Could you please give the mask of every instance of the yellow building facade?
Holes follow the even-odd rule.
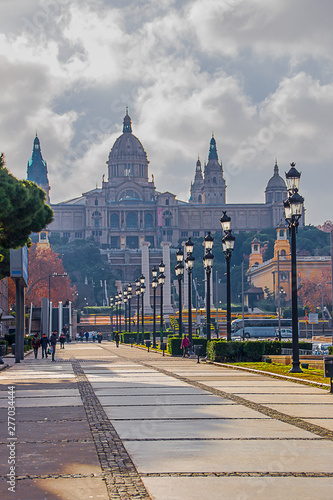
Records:
[[[290,246],[287,233],[287,226],[281,225],[277,227],[277,235],[274,247],[274,254],[273,258],[267,261],[263,261],[260,247],[260,243],[256,238],[251,245],[251,253],[249,257],[249,268],[246,274],[250,283],[253,288],[261,289],[264,293],[267,289],[277,297],[279,292],[287,302],[291,300],[291,261]],[[309,279],[313,279],[319,282],[322,276],[323,271],[331,269],[331,256],[297,256],[297,273],[298,287],[305,281]]]

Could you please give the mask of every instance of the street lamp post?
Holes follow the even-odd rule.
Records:
[[[225,210],[220,220],[222,228],[226,235],[222,239],[222,249],[225,256],[227,268],[227,341],[231,341],[231,295],[230,272],[230,262],[235,242],[235,238],[232,234],[231,225],[231,218],[227,215]]]
[[[152,270],[152,274],[153,278],[152,280],[153,296],[153,348],[156,348],[156,289],[158,284],[157,273],[158,275],[158,270],[155,266]]]
[[[187,256],[185,260],[185,264],[188,275],[188,333],[190,344],[189,351],[192,355],[192,271],[194,264],[195,259],[193,255],[192,256],[194,246],[192,240],[191,242],[191,236],[185,245]]]
[[[124,311],[124,324],[125,332],[127,332],[127,300],[127,289],[124,289],[123,293]]]
[[[118,294],[115,294],[115,308],[116,324],[116,329],[117,333],[119,331],[118,328]]]
[[[183,331],[182,324],[182,288],[181,286],[182,278],[184,271],[184,265],[183,261],[184,257],[183,251],[180,247],[179,249],[176,253],[177,260],[177,264],[175,267],[175,273],[177,277],[178,281],[179,295],[179,335],[181,339]]]
[[[206,280],[207,284],[206,291],[206,331],[207,341],[211,341],[211,317],[210,294],[210,288],[211,272],[213,265],[213,261],[214,257],[211,251],[213,246],[214,238],[212,237],[209,231],[204,240],[205,254],[203,260],[204,267],[206,271]]]
[[[131,307],[132,289],[132,285],[130,284],[128,284],[127,289],[128,307],[128,332],[131,333]]]
[[[160,342],[163,343],[163,327],[164,323],[163,312],[163,287],[165,280],[164,269],[165,271],[165,265],[162,260],[159,266],[159,271],[158,282],[160,285],[161,292],[160,299]]]
[[[141,343],[144,344],[144,295],[146,287],[145,286],[145,276],[142,274],[140,277],[140,282],[141,302],[141,306],[142,310],[141,323]]]
[[[121,312],[122,296],[122,292],[119,292],[118,295],[118,307],[119,325],[119,332],[123,331],[122,330],[122,317]]]
[[[286,174],[286,179],[288,194],[288,198],[284,201],[285,219],[288,224],[289,232],[291,239],[291,279],[292,289],[291,293],[292,297],[292,345],[293,355],[291,373],[303,373],[300,367],[299,354],[298,329],[298,315],[297,292],[297,284],[296,239],[296,234],[299,224],[299,220],[303,212],[303,208],[304,198],[298,194],[298,189],[301,175],[295,167],[295,163],[294,162],[290,164],[290,169]]]
[[[140,319],[139,315],[140,303],[140,293],[141,295],[140,286],[141,286],[139,278],[136,278],[135,282],[136,286],[136,291],[135,291],[137,298],[137,334],[136,343],[139,344],[140,336]]]
[[[110,297],[110,314],[111,330],[111,335],[113,332],[113,304],[114,300],[113,297]]]

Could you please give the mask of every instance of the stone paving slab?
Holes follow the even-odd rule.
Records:
[[[79,396],[79,392],[76,388],[68,389],[47,389],[37,388],[34,390],[28,390],[30,389],[22,390],[20,389],[15,391],[16,399],[27,398],[32,397],[36,398],[37,397],[51,397],[49,396],[56,397],[75,397]],[[7,398],[7,390],[0,392],[0,399]]]
[[[169,378],[162,381],[150,380],[141,381],[141,379],[131,380],[133,381],[126,380],[118,381],[120,380],[114,381],[116,380],[111,381],[107,379],[103,381],[90,381],[94,389],[115,388],[136,388],[140,389],[143,388],[147,388],[166,387],[164,388],[181,387],[188,388],[192,386],[187,383],[179,381],[178,380]]]
[[[276,472],[326,472],[333,473],[333,443],[325,440],[315,441],[300,441],[294,440],[276,441],[266,440],[244,441],[185,441],[170,441],[136,442],[124,440],[125,445],[132,457],[140,473],[187,472]],[[320,445],[320,454],[316,452]]]
[[[265,499],[274,500],[288,499],[295,500],[331,500],[333,488],[333,478],[329,477],[316,478],[308,477],[220,477],[143,477],[144,482],[154,500],[205,500],[209,498],[209,500],[261,500]]]
[[[50,397],[41,397],[35,398],[31,397],[25,398],[16,398],[16,408],[23,407],[34,407],[57,406],[61,407],[64,403],[63,397],[54,396],[56,397],[48,396]],[[66,397],[66,406],[81,406],[82,402],[80,397]],[[2,399],[0,401],[0,408],[7,408],[8,404],[6,400]]]
[[[161,420],[154,422],[150,420],[138,420],[112,421],[119,435],[123,439],[137,439],[141,440],[148,439],[191,439],[225,439],[266,438],[278,439],[289,438],[318,438],[310,432],[295,428],[291,425],[277,421],[273,427],[270,419],[262,419],[258,426],[258,420],[248,419],[240,420],[236,419],[232,420],[225,420],[221,419],[211,420],[207,419],[198,425],[198,421],[192,420],[178,419],[180,420]]]
[[[229,404],[227,405],[233,404],[232,401],[208,394],[201,393],[196,395],[173,395],[165,394],[149,396],[149,395],[112,396],[104,396],[98,395],[101,404],[106,407],[111,406],[120,406],[151,405],[159,406],[160,405],[205,405],[214,404],[218,405]]]
[[[97,455],[95,446],[93,442],[68,442],[64,443],[54,442],[42,443],[38,442],[33,444],[18,443],[16,449],[17,475],[21,476],[30,475],[57,474],[86,474],[101,473],[100,464]],[[8,471],[8,465],[0,461],[0,475],[5,476]],[[7,445],[0,445],[0,456],[7,456],[8,452]]]
[[[49,440],[91,440],[91,435],[89,427],[84,419],[79,422],[69,420],[65,422],[55,422],[52,420],[47,419],[42,421],[38,420],[33,423],[35,424],[31,426],[31,422],[20,421],[16,430],[16,436],[19,442],[26,441],[37,441],[46,439]]]
[[[90,477],[80,477],[78,478],[68,478],[34,479],[35,480],[28,479],[17,481],[16,493],[14,497],[9,497],[5,481],[0,481],[0,497],[6,499],[15,498],[15,500],[86,500],[90,499],[97,500],[108,500],[109,498],[104,480],[100,478]]]
[[[312,387],[294,383],[286,387],[282,387],[273,385],[265,387],[261,386],[259,388],[257,384],[251,387],[237,386],[219,386],[225,390],[234,394],[240,395],[245,397],[251,394],[272,394],[276,395],[280,394],[285,395],[318,395],[327,394],[327,391],[324,389]]]
[[[318,407],[314,405],[308,404],[282,404],[278,405],[272,404],[266,404],[265,406],[287,414],[293,416],[304,418],[309,417],[318,417]],[[333,409],[332,405],[320,405],[320,417],[333,418]]]
[[[251,409],[236,405],[204,405],[164,406],[162,402],[160,405],[153,407],[149,406],[117,407],[106,407],[105,410],[110,419],[124,419],[129,420],[155,418],[157,419],[174,418],[178,419],[183,418],[187,419],[194,418],[206,419],[211,418],[269,418]]]
[[[107,387],[100,389],[95,389],[96,395],[101,396],[127,396],[134,395],[132,396],[145,395],[150,396],[171,395],[201,395],[205,392],[201,389],[197,389],[193,387],[189,386],[180,386],[182,387],[175,386],[163,387],[165,386],[143,387],[138,386],[134,387],[121,387],[123,388],[113,387],[111,388]]]
[[[292,404],[313,404],[326,405],[330,406],[333,405],[333,398],[330,394],[323,390],[321,394],[315,394],[297,395],[297,401],[294,394],[277,394],[273,393],[269,394],[264,394],[238,393],[239,396],[246,398],[251,401],[257,402],[263,404],[270,404],[275,403],[276,405],[280,403],[285,404],[291,403]],[[333,406],[332,408],[332,418],[333,416]]]
[[[29,408],[17,408],[15,418],[16,422],[25,421],[31,421],[48,419],[51,420],[66,420],[81,419],[85,418],[85,409],[81,406],[65,406],[59,407],[45,406],[47,407]],[[0,408],[0,421],[4,421],[7,422],[7,409],[3,408]]]

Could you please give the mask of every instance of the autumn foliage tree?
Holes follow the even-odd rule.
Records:
[[[66,273],[62,261],[57,254],[48,247],[45,247],[33,245],[29,251],[29,285],[26,292],[26,302],[29,306],[31,302],[36,307],[40,307],[42,298],[49,298],[49,283],[50,285],[50,296],[53,306],[57,306],[59,301],[66,302],[66,300],[73,301],[75,298],[75,287],[71,287],[71,279],[67,276],[51,276],[54,275],[62,275]]]
[[[309,311],[316,312],[317,307],[321,307],[322,303],[322,289],[323,291],[323,302],[325,307],[331,306],[332,302],[331,270],[323,270],[321,277],[308,279],[303,282],[298,292],[298,296],[304,307],[308,308]]]

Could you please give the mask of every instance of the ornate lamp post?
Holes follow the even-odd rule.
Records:
[[[114,298],[112,297],[110,297],[110,314],[111,330],[111,335],[113,332],[113,312]]]
[[[165,280],[164,269],[165,271],[165,265],[162,260],[159,266],[159,271],[158,282],[160,285],[161,290],[160,303],[160,342],[163,343],[163,323],[164,325],[163,316],[163,287]]]
[[[121,312],[122,296],[122,292],[119,292],[118,295],[118,307],[119,325],[119,332],[123,331],[122,330],[122,321]]]
[[[118,294],[115,294],[115,308],[116,324],[116,329],[117,333],[119,331],[118,324]]]
[[[140,277],[140,283],[141,301],[142,313],[141,322],[142,332],[141,330],[142,344],[144,344],[144,296],[145,290],[146,288],[144,284],[145,282],[145,276],[142,274]]]
[[[137,277],[135,281],[136,287],[136,291],[135,291],[137,298],[137,334],[136,343],[139,344],[140,338],[140,319],[139,315],[140,301],[140,293],[141,295],[140,287],[141,285],[139,277],[138,279]]]
[[[128,332],[131,333],[131,307],[132,289],[132,285],[130,284],[128,284],[127,289],[128,307]]]
[[[230,272],[230,262],[235,242],[235,238],[232,234],[231,229],[231,218],[227,215],[225,210],[220,220],[222,228],[226,235],[222,239],[222,249],[225,256],[227,268],[227,341],[231,341],[231,295]]]
[[[210,288],[211,272],[213,265],[214,256],[211,252],[213,245],[214,239],[209,231],[204,240],[205,252],[206,252],[203,258],[203,262],[206,273],[206,279],[207,283],[206,292],[206,330],[207,340],[211,340],[211,323]]]
[[[158,275],[158,270],[155,266],[152,270],[152,274],[153,278],[152,280],[153,296],[153,347],[156,348],[156,289],[158,284],[157,273]]]
[[[187,256],[185,260],[185,266],[188,273],[188,332],[190,344],[190,354],[192,350],[192,271],[194,264],[195,259],[192,254],[194,245],[190,238],[185,244]]]
[[[127,299],[127,289],[124,289],[123,293],[124,311],[124,324],[125,332],[127,332]]]
[[[285,219],[288,224],[289,232],[291,239],[291,281],[292,287],[291,291],[292,299],[292,345],[293,355],[291,373],[303,373],[300,367],[299,356],[298,329],[298,315],[297,292],[297,282],[296,278],[297,274],[296,249],[296,234],[299,224],[299,220],[302,215],[303,211],[304,198],[297,193],[301,175],[295,167],[295,163],[290,163],[291,169],[285,174],[286,178],[288,193],[288,198],[284,201]]]
[[[182,278],[184,271],[184,265],[183,261],[184,257],[183,251],[180,247],[179,249],[176,253],[177,259],[177,264],[175,267],[175,273],[177,277],[178,281],[179,293],[179,336],[182,337],[183,330],[182,325],[182,290],[181,286]]]

